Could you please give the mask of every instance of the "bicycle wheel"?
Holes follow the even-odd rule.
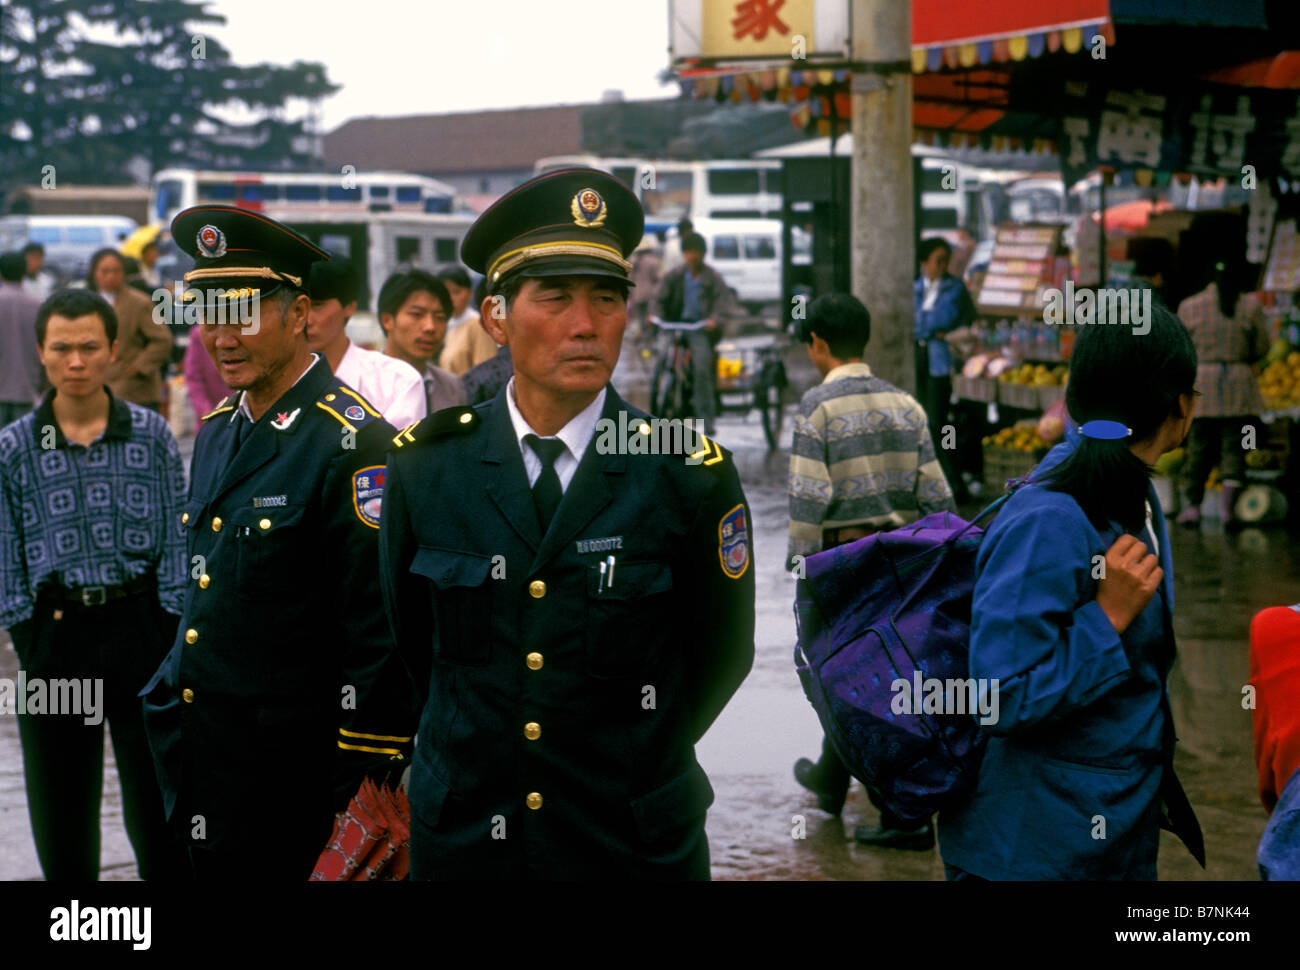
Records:
[[[667,393],[663,417],[673,419],[684,419],[690,416],[691,400],[691,378],[689,368],[675,369],[670,373],[671,379]]]
[[[670,357],[661,356],[656,363],[651,380],[650,391],[650,411],[652,415],[667,417],[665,410],[674,376]]]
[[[784,413],[784,382],[769,378],[761,381],[755,390],[755,406],[759,409],[763,428],[769,451],[776,450],[779,446]]]

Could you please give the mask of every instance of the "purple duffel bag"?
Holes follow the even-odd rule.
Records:
[[[949,701],[960,697],[955,710],[925,712],[925,694],[899,701],[900,692],[912,696],[914,685],[957,680],[969,686],[968,652],[976,553],[985,531],[976,524],[1000,506],[1010,495],[1004,495],[969,522],[952,513],[934,513],[895,531],[880,533],[810,556],[804,562],[805,576],[798,580],[795,606],[798,636],[794,660],[803,688],[842,761],[854,776],[876,789],[889,809],[907,821],[919,823],[973,788],[986,742],[973,712],[979,705],[968,691],[949,689]]]

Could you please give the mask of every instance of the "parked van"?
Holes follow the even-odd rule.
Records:
[[[43,244],[45,251],[45,269],[53,273],[59,286],[84,277],[88,269],[90,257],[101,247],[117,247],[139,227],[135,220],[120,216],[74,215],[12,215],[0,217],[0,251],[15,251],[32,242]]]
[[[752,312],[759,313],[763,305],[779,302],[781,297],[782,222],[777,219],[740,218],[736,219],[701,219],[694,222],[694,230],[704,237],[708,245],[706,260],[724,279],[733,292],[736,300]]]

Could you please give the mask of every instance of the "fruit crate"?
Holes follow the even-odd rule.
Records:
[[[989,498],[997,497],[1003,493],[1007,481],[1027,474],[1037,466],[1044,454],[1041,450],[1030,452],[990,444],[983,446],[983,474],[985,486],[989,491]]]
[[[995,379],[979,377],[973,378],[958,374],[953,377],[953,390],[957,397],[968,400],[983,402],[994,402],[997,398],[998,383]]]
[[[1034,389],[1038,392],[1039,408],[1045,411],[1065,396],[1065,387],[1060,385],[1049,385],[1045,386],[1039,386]]]
[[[999,382],[997,392],[997,403],[1010,407],[1033,411],[1040,409],[1040,386],[1010,382]]]

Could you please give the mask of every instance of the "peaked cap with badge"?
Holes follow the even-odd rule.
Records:
[[[644,235],[644,216],[640,201],[622,181],[605,171],[577,166],[543,173],[506,193],[480,216],[462,241],[461,258],[468,267],[485,275],[491,292],[513,274],[530,278],[566,275],[591,275],[612,277],[631,284],[629,257]]]
[[[256,291],[263,299],[286,285],[305,291],[313,262],[331,259],[329,254],[295,231],[268,217],[232,206],[205,204],[183,210],[172,220],[171,233],[178,246],[195,260],[195,268],[184,275],[192,299],[205,292],[221,294],[216,301],[205,301],[210,306],[216,306],[222,299],[247,299]]]
[[[233,878],[255,864],[262,879],[306,881],[330,836],[335,808],[345,806],[365,775],[383,778],[406,767],[417,711],[414,684],[396,652],[383,614],[377,570],[378,530],[386,479],[385,454],[396,431],[364,397],[335,376],[318,353],[294,383],[250,425],[237,390],[206,415],[195,442],[189,494],[173,527],[185,535],[187,558],[196,565],[186,589],[179,632],[168,656],[143,690],[145,721],[169,821],[190,846],[196,878]],[[271,292],[282,286],[303,288],[313,263],[328,256],[292,231],[265,217],[224,207],[202,206],[179,214],[172,230],[207,251],[187,281]],[[259,800],[272,793],[283,834],[272,851],[252,862],[246,853],[261,840],[266,820]],[[192,832],[194,816],[206,819],[202,838]]]

